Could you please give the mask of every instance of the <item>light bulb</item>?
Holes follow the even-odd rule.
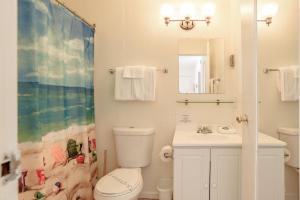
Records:
[[[204,4],[201,10],[202,11],[202,15],[205,17],[211,17],[215,14],[215,10],[216,10],[215,4],[211,3],[208,3]]]
[[[161,12],[161,16],[165,18],[168,17],[170,18],[173,14],[174,9],[173,8],[171,5],[167,4],[163,4],[161,7],[160,12]]]
[[[269,3],[264,5],[263,4],[261,12],[263,17],[266,18],[270,17],[274,17],[276,15],[278,11],[278,7],[279,7],[277,3]]]
[[[186,17],[190,17],[190,18],[194,16],[195,12],[194,5],[190,3],[185,3],[181,5],[180,11],[180,15],[185,18]]]

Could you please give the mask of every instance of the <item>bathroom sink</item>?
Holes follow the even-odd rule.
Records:
[[[173,140],[173,146],[241,146],[241,135],[239,134],[231,134],[225,135],[217,133],[205,134],[201,134],[193,132],[185,132],[175,131],[175,134]]]
[[[218,133],[216,129],[212,125],[212,133],[205,134],[201,133],[197,133],[199,126],[198,124],[188,123],[190,124],[181,124],[177,124],[172,144],[174,148],[175,147],[186,147],[190,146],[197,147],[242,147],[242,135],[239,133],[232,134],[224,133]],[[262,133],[259,133],[258,142],[259,147],[276,147],[280,146],[281,147],[285,146],[285,143],[275,138],[266,135]]]
[[[201,146],[205,147],[216,146],[220,147],[237,146],[241,146],[242,142],[242,139],[241,134],[224,134],[218,133],[217,128],[215,128],[219,126],[215,126],[209,125],[211,126],[205,126],[208,127],[211,131],[211,133],[202,133],[200,132],[204,130],[202,125],[200,129],[198,124],[188,123],[190,124],[177,124],[174,137],[172,143],[173,147],[196,146]]]

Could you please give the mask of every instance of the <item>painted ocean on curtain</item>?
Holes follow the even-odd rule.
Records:
[[[46,85],[35,82],[19,82],[19,105],[23,105],[19,109],[19,142],[32,141],[39,141],[41,137],[51,131],[56,131],[68,127],[73,124],[78,124],[78,125],[94,123],[94,108],[93,104],[94,92],[92,88]]]
[[[62,6],[58,5],[54,0],[18,0],[18,125],[18,138],[21,155],[22,176],[19,181],[19,199],[55,199],[59,200],[68,199],[93,199],[92,190],[97,178],[97,162],[94,117],[94,90],[93,86],[94,50],[94,30],[88,26]]]

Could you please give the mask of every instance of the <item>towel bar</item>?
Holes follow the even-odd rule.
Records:
[[[266,68],[262,71],[267,74],[270,72],[274,72],[279,71],[279,69],[267,68]]]
[[[160,68],[162,69],[157,69],[157,71],[161,71],[163,73],[168,73],[168,69],[166,68]],[[110,74],[114,74],[115,73],[115,69],[114,68],[110,68],[109,71]]]

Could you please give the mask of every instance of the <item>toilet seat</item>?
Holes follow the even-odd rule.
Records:
[[[139,168],[120,168],[113,171],[100,179],[97,183],[95,187],[95,198],[96,200],[113,199],[130,199],[135,196],[139,194],[143,186],[143,182],[141,174],[141,169]]]

